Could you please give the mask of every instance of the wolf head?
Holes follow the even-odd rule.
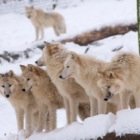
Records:
[[[31,88],[34,88],[39,85],[40,79],[40,71],[39,73],[40,68],[38,68],[38,67],[31,64],[28,64],[28,66],[20,65],[20,67],[22,71],[22,75],[21,76],[24,80],[24,85],[22,89],[22,91],[27,92],[31,90],[33,89]]]
[[[77,54],[74,52],[69,52],[65,60],[64,65],[62,72],[59,77],[62,79],[66,79],[72,77],[74,78],[74,74],[76,73],[77,67],[80,63],[79,59],[78,54]]]
[[[0,74],[0,83],[1,87],[0,85],[0,90],[4,97],[5,96],[7,98],[8,98],[12,95],[13,96],[14,95],[14,91],[19,84],[19,82],[16,76],[12,70],[10,70],[10,71],[4,74]]]
[[[33,6],[31,7],[25,7],[25,15],[28,16],[26,17],[30,19],[35,17],[36,15],[36,11],[34,7]]]
[[[45,45],[42,52],[42,56],[36,61],[34,62],[39,66],[46,66],[46,57],[47,53],[46,55],[47,51],[47,44],[50,44],[46,42],[44,42],[44,46]]]
[[[49,61],[57,60],[57,62],[60,62],[62,64],[64,61],[66,54],[66,50],[59,42],[47,43],[49,42],[44,42],[45,46],[43,50],[42,56],[35,62],[38,66],[46,66],[48,62],[49,63],[51,62]]]
[[[97,84],[101,89],[102,90],[106,93],[104,100],[107,101],[110,99],[111,99],[111,98],[114,94],[118,94],[122,89],[122,82],[121,80],[116,73],[112,70],[104,70],[106,71],[99,72],[97,73],[98,77],[98,81]]]

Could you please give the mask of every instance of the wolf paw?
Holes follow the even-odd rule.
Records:
[[[32,133],[30,132],[25,132],[24,137],[25,135],[25,139],[26,138],[30,137]]]

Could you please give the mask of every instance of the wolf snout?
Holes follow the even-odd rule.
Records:
[[[35,61],[36,64],[38,64],[38,61]]]
[[[109,91],[107,95],[104,99],[104,101],[107,101],[114,95]]]
[[[24,93],[26,91],[24,87],[22,90]]]
[[[35,61],[35,63],[39,66],[43,66],[43,64],[38,61]]]
[[[6,97],[7,98],[9,98],[11,96],[7,94]]]
[[[66,79],[61,75],[58,77],[61,79]]]
[[[104,98],[104,101],[108,101],[108,98]]]
[[[62,79],[63,79],[62,75],[60,75],[59,78]]]
[[[38,66],[38,62],[36,61],[35,62]]]

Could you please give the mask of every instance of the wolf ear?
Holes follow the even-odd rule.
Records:
[[[11,69],[8,73],[8,76],[13,77],[15,75],[13,71]]]
[[[104,72],[100,71],[98,73],[97,71],[97,76],[99,79],[103,77],[103,73]]]
[[[29,64],[28,65],[28,70],[33,71],[35,71],[34,66],[35,65]]]
[[[51,54],[50,52],[52,44],[48,42],[44,41],[44,44],[45,46],[43,50],[46,48],[47,48],[48,52]]]
[[[72,51],[71,50],[70,55],[71,59],[76,60],[77,60],[78,56],[78,54]]]
[[[115,74],[111,71],[110,70],[107,74],[107,75],[110,79],[115,77]]]
[[[47,46],[47,50],[50,55],[52,55],[58,52],[59,49],[57,45],[55,44],[50,44],[48,45]]]
[[[25,71],[26,67],[25,65],[20,65],[21,70],[24,71]]]

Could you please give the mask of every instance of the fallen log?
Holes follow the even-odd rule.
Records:
[[[82,46],[85,45],[87,45],[95,41],[97,41],[104,38],[115,35],[120,34],[124,34],[130,31],[137,31],[138,29],[137,24],[133,24],[129,25],[120,25],[112,27],[111,26],[105,27],[99,30],[95,30],[84,33],[80,35],[75,36],[74,38],[68,39],[64,39],[60,41],[61,43],[72,42],[73,42]],[[17,52],[8,52],[6,51],[0,54],[0,63],[3,63],[3,61],[8,61],[6,62],[12,63],[19,59],[20,58],[29,58],[33,55],[30,54],[35,52],[34,51],[37,49],[41,49],[41,51],[44,47],[44,43],[42,41],[42,44],[33,46],[31,45],[32,47],[27,49],[23,51]],[[117,50],[112,50],[115,51]],[[88,51],[87,49],[86,51]]]
[[[122,35],[125,34],[130,31],[138,31],[138,25],[136,24],[133,24],[129,25],[118,25],[113,27],[111,26],[107,26],[102,28],[98,30],[94,30],[87,32],[83,33],[72,38],[68,38],[66,39],[60,40],[61,43],[72,42],[73,42],[82,46],[87,45],[95,41],[97,41],[105,38],[108,37],[115,35],[120,35],[118,34]]]

